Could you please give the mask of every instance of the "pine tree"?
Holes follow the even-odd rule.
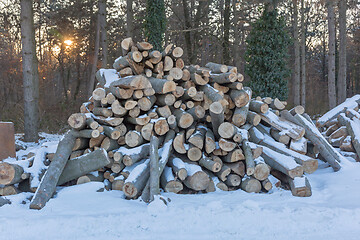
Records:
[[[246,40],[248,45],[245,58],[247,63],[245,67],[245,72],[251,78],[250,85],[255,96],[267,96],[283,100],[287,99],[288,94],[287,83],[287,79],[290,75],[290,71],[287,65],[288,51],[288,45],[290,44],[291,40],[286,29],[286,25],[284,19],[278,15],[276,10],[270,10],[266,8],[261,17],[252,25],[252,29]]]
[[[163,41],[164,39],[164,35],[166,28],[166,20],[164,0],[147,0],[146,11],[145,21],[144,32],[148,42],[150,42],[154,47],[154,49],[158,50],[162,50]]]

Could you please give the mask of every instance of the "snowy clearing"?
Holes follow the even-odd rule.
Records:
[[[58,188],[57,196],[49,201],[44,209],[38,211],[29,209],[29,202],[30,192],[6,197],[12,201],[12,205],[6,205],[0,208],[0,231],[4,239],[108,239],[240,239],[345,239],[352,240],[359,239],[360,231],[360,163],[351,162],[335,173],[326,163],[319,163],[319,168],[315,173],[307,175],[312,187],[312,196],[308,198],[300,198],[292,196],[290,191],[274,188],[269,194],[249,194],[243,191],[225,192],[219,190],[213,193],[190,195],[181,195],[162,193],[164,197],[172,199],[166,208],[160,200],[147,205],[139,200],[125,200],[122,191],[96,192],[103,187],[103,183],[90,183],[69,187]],[[52,141],[56,141],[59,137],[52,137]],[[37,146],[32,144],[28,151]]]

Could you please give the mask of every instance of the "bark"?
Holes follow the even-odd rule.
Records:
[[[106,22],[106,0],[99,0],[99,19],[100,25],[101,41],[102,57],[102,68],[106,68],[107,67],[108,49],[107,35]]]
[[[38,133],[39,111],[38,107],[39,97],[39,84],[38,61],[36,55],[35,35],[33,13],[32,0],[20,0],[21,7],[21,11],[20,16],[21,21],[22,59],[23,80],[24,98],[24,131],[25,135],[24,140],[33,142],[37,141],[38,137]]]
[[[294,67],[294,81],[293,85],[294,91],[294,100],[293,100],[295,105],[299,105],[300,103],[300,53],[299,42],[298,15],[298,10],[297,6],[298,2],[297,0],[293,0],[293,15],[294,23],[293,21],[294,41],[294,56],[295,60]]]
[[[159,144],[159,140],[156,136],[152,136],[150,140],[150,175],[149,179],[150,189],[150,202],[154,200],[154,196],[160,194],[159,183],[160,176],[159,161],[159,155],[158,150]]]
[[[228,65],[230,62],[230,51],[229,47],[230,43],[229,41],[230,35],[230,0],[225,0],[224,15],[223,20],[224,18],[224,26],[223,45],[223,60],[224,64]]]
[[[301,47],[301,104],[305,109],[306,105],[306,34],[307,28],[305,25],[305,13],[304,0],[301,0]]]
[[[338,100],[337,104],[339,104],[345,101],[346,99],[346,91],[347,87],[346,74],[346,44],[347,46],[346,37],[346,13],[347,5],[346,0],[340,0],[339,3],[339,66],[337,83],[338,95]]]
[[[36,191],[34,196],[30,204],[30,209],[42,209],[50,198],[52,197],[56,189],[56,186],[60,176],[71,154],[73,145],[75,144],[76,132],[70,130],[59,143],[58,147],[55,154],[54,158],[42,179],[40,184]]]
[[[336,104],[336,98],[335,65],[335,44],[336,40],[335,31],[335,18],[334,5],[333,0],[327,0],[328,22],[328,27],[329,35],[328,46],[329,50],[328,55],[328,89],[329,109],[335,108]]]
[[[94,171],[103,167],[110,163],[110,161],[107,155],[106,151],[102,150],[103,149],[99,149],[92,152],[70,160],[68,160],[58,180],[57,185],[61,185],[65,183],[78,178],[84,175]]]

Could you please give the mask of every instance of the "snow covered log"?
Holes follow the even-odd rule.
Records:
[[[335,171],[337,171],[341,169],[340,161],[341,162],[345,162],[346,160],[343,156],[338,153],[326,140],[321,134],[317,128],[309,122],[305,118],[298,114],[294,116],[301,125],[305,128],[306,132],[306,138],[308,139],[319,149],[320,153]]]
[[[210,182],[209,176],[203,171],[202,170],[200,166],[194,164],[186,163],[185,161],[185,167],[187,171],[188,176],[186,178],[183,182],[188,188],[198,191],[203,190],[205,190],[208,186]]]
[[[159,155],[158,151],[159,145],[159,140],[156,136],[152,136],[150,140],[150,175],[149,179],[150,195],[150,202],[154,200],[154,196],[160,194],[160,187],[159,185],[161,173],[160,174],[159,159]]]
[[[66,134],[62,140],[60,141],[54,157],[40,183],[30,204],[30,209],[42,209],[46,204],[48,200],[52,197],[55,192],[56,188],[59,178],[62,173],[65,166],[71,154],[74,143],[75,145],[76,136],[76,132],[73,130],[69,130]]]

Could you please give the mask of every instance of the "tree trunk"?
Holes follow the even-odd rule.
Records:
[[[95,83],[95,78],[97,67],[98,57],[99,53],[100,37],[100,15],[98,15],[97,20],[96,31],[95,42],[95,46],[93,55],[93,59],[91,67],[90,78],[88,90],[88,95],[91,96],[93,89],[94,91]]]
[[[335,31],[335,20],[334,5],[333,0],[327,0],[328,20],[328,25],[329,37],[328,46],[329,50],[328,55],[328,89],[329,109],[335,108],[336,104],[336,99],[335,66],[335,44],[336,40]]]
[[[306,34],[307,28],[305,25],[305,11],[304,0],[301,0],[301,47],[301,104],[305,109],[306,105]]]
[[[24,140],[33,142],[37,141],[38,137],[38,133],[39,111],[38,107],[39,95],[39,84],[38,61],[36,55],[35,35],[33,13],[32,0],[20,0],[21,8],[21,12],[20,16],[21,20],[22,59],[23,73],[24,104],[24,129],[25,135]]]
[[[337,83],[338,89],[338,105],[346,100],[347,81],[346,80],[346,44],[347,46],[346,39],[346,13],[347,5],[346,0],[340,0],[339,3],[339,66]]]
[[[30,209],[42,209],[50,198],[52,197],[56,189],[56,186],[66,164],[72,152],[72,149],[75,143],[76,136],[76,132],[70,130],[59,143],[58,147],[55,154],[54,158],[48,168],[40,183],[30,204]]]
[[[294,81],[293,85],[294,93],[294,104],[299,106],[300,102],[300,53],[299,43],[298,16],[298,10],[297,6],[298,2],[297,0],[293,0],[293,15],[294,23],[293,21],[294,41],[294,56],[295,60],[294,67]]]
[[[57,185],[61,185],[65,183],[78,178],[84,175],[101,168],[105,166],[110,163],[110,161],[105,150],[99,149],[92,152],[73,159],[68,161],[67,162],[58,180]]]
[[[106,68],[107,67],[108,49],[107,35],[106,22],[106,0],[99,0],[99,19],[100,25],[101,41],[102,57],[102,68]]]
[[[230,61],[230,53],[229,49],[230,41],[229,43],[230,33],[230,0],[225,0],[224,15],[223,20],[224,18],[224,22],[223,49],[223,60],[224,64],[229,65]]]
[[[129,37],[133,38],[134,35],[133,30],[134,32],[134,27],[133,25],[134,21],[134,17],[132,3],[133,5],[133,0],[126,0],[126,25],[127,23],[126,29],[127,37]]]

